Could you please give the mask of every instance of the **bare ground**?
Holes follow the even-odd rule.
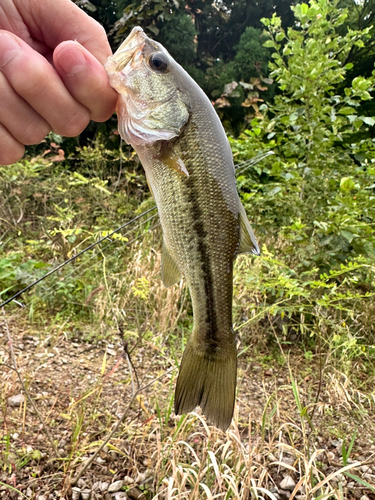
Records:
[[[0,499],[81,499],[210,498],[256,498],[260,493],[267,498],[279,499],[338,498],[375,500],[375,444],[374,389],[366,384],[366,372],[362,366],[357,367],[355,390],[349,378],[328,363],[322,376],[319,358],[307,360],[295,348],[288,357],[289,363],[265,363],[261,353],[251,354],[251,349],[239,358],[238,397],[234,420],[227,434],[207,426],[199,412],[182,419],[170,412],[177,371],[172,349],[168,344],[158,347],[144,339],[131,353],[132,376],[122,340],[114,332],[110,339],[92,343],[61,325],[34,326],[18,314],[0,321],[2,432],[0,463]],[[20,376],[49,430],[60,457],[56,457],[42,424],[29,401],[17,402],[11,398],[24,393],[11,360],[7,331],[7,324]],[[82,465],[98,448],[121,416],[124,420],[119,431],[97,456],[93,463],[73,487],[72,481]],[[171,370],[138,394],[130,408],[126,409],[138,382],[141,387]],[[350,457],[344,456],[354,437]],[[312,425],[307,418],[314,409]]]

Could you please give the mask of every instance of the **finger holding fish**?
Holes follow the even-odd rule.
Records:
[[[106,121],[114,111],[117,99],[117,93],[110,87],[106,73],[101,63],[85,48],[77,42],[71,41],[62,42],[55,50],[53,56],[54,65],[45,55],[40,53],[15,34],[5,30],[0,30],[0,93],[2,105],[0,111],[0,122],[6,130],[7,139],[0,153],[0,164],[7,164],[15,162],[23,156],[25,149],[17,144],[26,145],[37,144],[52,130],[59,134],[67,136],[75,136],[83,131],[91,119],[98,121]]]

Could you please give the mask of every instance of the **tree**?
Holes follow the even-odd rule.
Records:
[[[276,155],[265,161],[262,169],[240,179],[245,198],[258,211],[262,226],[259,231],[275,231],[275,227],[285,235],[285,251],[294,256],[300,268],[318,265],[322,271],[359,256],[375,257],[375,240],[372,228],[375,210],[375,199],[373,195],[375,146],[370,134],[375,122],[374,117],[363,114],[361,103],[371,101],[375,82],[375,73],[369,77],[357,76],[339,93],[339,89],[353,65],[343,63],[354,46],[365,44],[369,36],[369,28],[347,31],[344,36],[339,33],[348,16],[347,10],[338,8],[337,2],[326,0],[310,0],[309,5],[302,3],[292,8],[296,19],[295,25],[285,30],[278,16],[263,20],[269,37],[265,46],[274,49],[273,60],[270,64],[271,75],[277,82],[278,92],[272,105],[259,107],[265,118],[253,120],[251,128],[239,143],[234,143],[238,152],[254,152],[258,149],[271,148]]]
[[[354,0],[341,0],[339,4],[339,8],[346,8],[348,15],[346,21],[343,26],[341,31],[344,35],[347,29],[356,30],[363,30],[369,27],[369,36],[366,41],[366,43],[353,45],[346,58],[346,63],[355,63],[357,73],[366,76],[370,75],[374,68],[375,58],[375,30],[373,29],[375,17],[375,0],[363,0],[359,2]],[[354,73],[349,76],[355,77]]]

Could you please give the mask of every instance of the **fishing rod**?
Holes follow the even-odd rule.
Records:
[[[80,276],[85,270],[86,272],[96,265],[96,261],[89,266],[85,267],[90,260],[94,259],[96,255],[94,254],[85,261],[75,268],[70,272],[64,276],[64,281],[66,280],[74,274],[76,274],[76,278]],[[146,232],[145,232],[136,237],[131,240],[126,242],[124,246],[127,247],[136,241],[145,236]],[[58,284],[55,283],[45,290],[44,294],[50,293],[56,290]],[[146,224],[159,215],[156,213],[142,222],[138,229],[142,225]],[[101,252],[103,252],[116,240],[109,240],[108,244],[101,249]],[[147,231],[147,232],[153,230],[160,225],[160,221]],[[125,237],[131,233],[134,229],[131,229],[123,235]],[[107,255],[110,256],[117,250],[113,250],[113,251]],[[82,267],[86,268],[81,272],[79,272]],[[31,305],[33,305],[33,301],[31,301]]]
[[[105,240],[109,241],[108,247],[112,242],[110,237],[141,218],[145,215],[155,210],[158,207],[154,206],[121,226],[113,231],[109,234],[90,245],[74,256],[57,266],[47,273],[0,304],[0,309],[4,307],[11,302],[15,302],[22,307],[24,307],[16,299],[24,293],[70,263]],[[236,174],[242,173],[249,168],[270,155],[274,154],[273,150],[267,152],[258,154],[258,155],[248,160],[246,160],[235,165]],[[154,216],[146,220],[145,222],[151,220]]]
[[[105,240],[109,240],[112,235],[120,231],[134,222],[138,220],[145,215],[156,209],[156,205],[148,210],[119,227],[106,236],[101,238],[96,242],[87,247],[83,250],[77,254],[56,267],[37,280],[18,292],[17,293],[0,304],[0,309],[9,303],[15,300],[22,294],[29,290],[33,287],[65,266],[75,260],[89,250],[93,248],[100,243]]]

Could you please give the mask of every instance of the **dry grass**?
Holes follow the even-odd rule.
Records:
[[[99,481],[110,482],[127,476],[142,490],[148,499],[247,499],[324,498],[350,499],[374,494],[375,477],[374,370],[370,345],[362,352],[354,333],[364,335],[373,328],[373,307],[359,309],[348,325],[341,310],[332,312],[317,306],[295,278],[291,279],[266,251],[257,261],[241,255],[236,265],[235,284],[235,324],[239,332],[238,396],[234,419],[229,430],[224,433],[208,425],[198,412],[180,418],[173,415],[173,396],[178,363],[192,324],[190,300],[183,282],[166,290],[160,279],[160,230],[154,218],[122,235],[130,240],[128,245],[101,247],[94,260],[84,260],[40,289],[24,311],[14,306],[8,309],[7,318],[19,373],[52,436],[53,445],[49,442],[33,408],[27,400],[18,408],[10,408],[7,398],[21,392],[21,387],[9,353],[5,321],[0,320],[2,433],[0,498],[16,498],[30,493],[33,500],[41,494],[67,499],[71,494],[71,481],[118,424],[119,429],[97,456],[77,486],[90,488]],[[294,485],[283,491],[280,484],[287,475],[293,479]],[[276,293],[285,286],[285,297],[272,301],[272,285]],[[69,312],[65,315],[58,298],[48,303],[55,295],[64,299]],[[261,276],[269,278],[268,290],[259,286]],[[73,253],[82,244],[72,243],[68,250]],[[146,224],[157,229],[145,233]],[[63,288],[68,276],[72,287]],[[315,323],[306,311],[314,311]],[[79,282],[82,293],[74,293]]]
[[[302,396],[294,380],[272,392],[266,389],[260,398],[268,397],[249,413],[250,400],[245,404],[239,399],[234,420],[229,430],[224,433],[208,425],[203,417],[197,413],[175,418],[170,412],[172,400],[173,379],[166,376],[138,398],[120,430],[84,477],[89,486],[105,476],[106,480],[130,476],[154,499],[197,499],[206,498],[245,499],[262,497],[274,499],[281,481],[287,474],[294,478],[295,488],[287,494],[291,498],[302,495],[306,498],[351,498],[354,491],[346,486],[351,480],[343,474],[350,471],[356,475],[356,491],[371,493],[371,480],[363,472],[363,466],[373,465],[375,456],[369,445],[365,451],[355,444],[353,455],[360,458],[345,464],[339,450],[333,458],[329,446],[333,438],[323,414],[317,416],[316,426],[312,431],[306,416],[301,415],[299,407]],[[35,374],[31,370],[22,372],[29,377],[29,390],[39,406],[63,456],[60,460],[51,460],[51,449],[47,440],[37,437],[38,422],[28,403],[4,415],[4,446],[2,457],[3,479],[13,480],[16,487],[22,491],[33,486],[35,494],[42,483],[45,491],[59,490],[67,499],[70,479],[75,475],[81,464],[95,451],[122,413],[131,395],[131,381],[125,380],[115,361],[107,364],[104,358],[100,370],[104,375],[90,387],[82,385],[67,398],[61,389],[51,406],[43,405],[43,396],[35,395],[33,388]],[[3,372],[3,397],[18,391],[14,372]],[[361,430],[368,426],[368,411],[363,407]],[[119,399],[112,386],[122,384],[121,393],[127,397]],[[347,432],[354,431],[355,421],[347,421]],[[346,401],[347,411],[341,414],[342,418],[350,418],[350,406]],[[143,378],[154,377],[156,372],[150,370]],[[285,411],[281,401],[288,401],[289,408]],[[34,477],[25,473],[29,464]],[[243,396],[244,382],[238,392]],[[150,367],[154,364],[156,358],[150,358]],[[361,431],[357,436],[361,442]],[[332,397],[328,390],[327,399]]]
[[[20,374],[52,435],[61,456],[55,457],[32,408],[27,401],[18,408],[9,408],[6,398],[20,392],[17,375],[11,368],[8,345],[3,335],[1,352],[2,448],[1,461],[4,498],[14,498],[31,491],[33,500],[41,493],[59,492],[60,498],[70,498],[70,482],[81,466],[97,449],[125,412],[123,424],[82,477],[88,489],[97,481],[111,481],[128,476],[140,487],[148,499],[230,499],[247,500],[251,498],[349,499],[375,493],[375,427],[373,419],[374,392],[359,384],[358,362],[352,361],[352,376],[342,370],[333,355],[326,356],[323,373],[318,354],[308,359],[298,345],[287,351],[282,337],[266,315],[257,326],[250,345],[240,345],[238,400],[232,425],[226,434],[208,425],[199,412],[177,418],[172,413],[174,384],[186,332],[190,327],[189,302],[183,283],[166,290],[159,279],[160,259],[157,243],[151,245],[152,235],[143,243],[136,241],[131,250],[132,258],[122,257],[125,271],[112,274],[104,264],[94,293],[85,298],[92,310],[93,324],[76,325],[54,319],[30,323],[24,310],[6,314]],[[155,381],[137,396],[131,408],[126,410],[139,380],[140,387]],[[277,338],[272,349],[276,354],[272,357],[265,341],[261,339],[267,329],[269,338]],[[255,307],[237,308],[237,317],[255,315]],[[280,492],[280,482],[289,474],[295,486]],[[243,341],[248,342],[253,329],[243,331]],[[118,327],[124,333],[125,341],[119,338]],[[28,338],[38,339],[32,344],[25,344]],[[345,447],[335,444],[341,437]],[[127,351],[134,368],[127,363]],[[244,294],[239,295],[239,305],[244,299]],[[57,364],[63,358],[68,362]]]

